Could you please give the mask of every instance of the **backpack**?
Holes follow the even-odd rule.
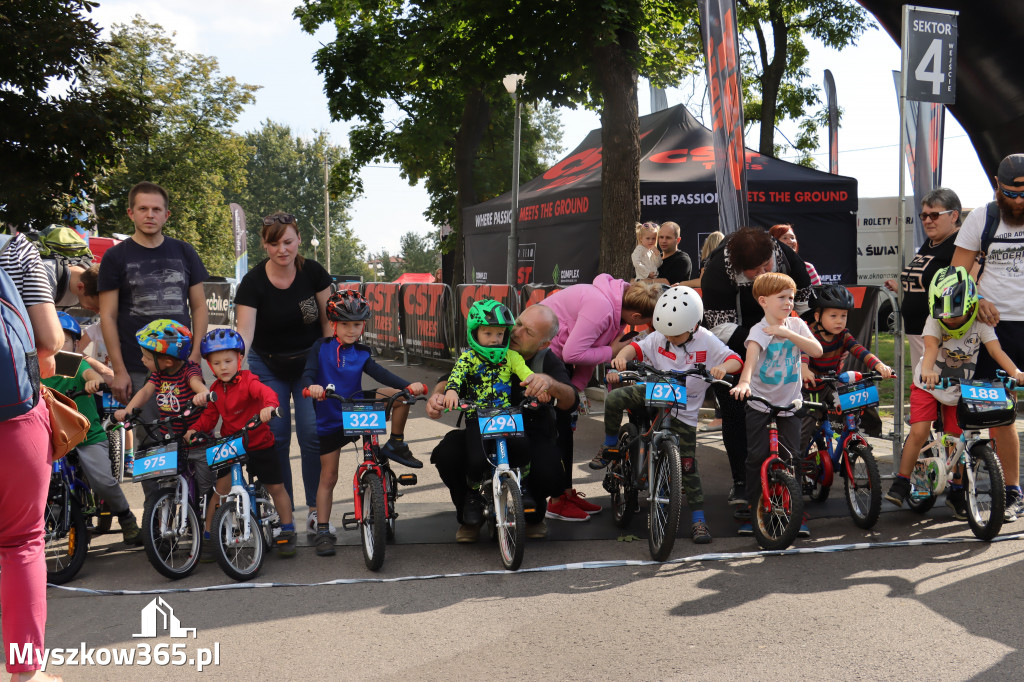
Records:
[[[38,403],[40,387],[38,359],[28,314],[21,297],[13,281],[6,271],[0,268],[0,422],[25,414]]]
[[[987,204],[985,222],[981,237],[981,246],[978,258],[979,268],[976,280],[979,281],[984,270],[987,256],[987,252],[994,238],[994,236],[1000,222],[1000,212],[997,202],[994,201]]]
[[[68,292],[71,274],[70,266],[79,266],[87,269],[92,263],[93,255],[86,242],[74,229],[57,225],[52,225],[38,233],[25,233],[26,237],[35,245],[54,283],[54,303],[60,305]],[[15,240],[12,236],[2,246],[1,251],[9,246]]]

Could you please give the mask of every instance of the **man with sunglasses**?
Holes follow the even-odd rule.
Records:
[[[1017,366],[1024,366],[1024,154],[1013,154],[1004,158],[999,165],[996,177],[995,203],[998,208],[999,221],[985,255],[984,268],[979,278],[978,289],[981,299],[978,305],[978,320],[995,327],[996,335],[1002,348]],[[1024,513],[1024,502],[1019,484],[1019,437],[1014,425],[991,429],[1007,486],[1006,521],[1012,521]],[[982,237],[985,228],[987,209],[978,208],[968,216],[958,234],[952,266],[965,266],[969,271],[983,248]],[[983,347],[980,352],[974,376],[979,379],[990,379],[995,377],[996,364]]]
[[[191,328],[194,339],[201,339],[207,332],[208,313],[202,284],[209,276],[192,244],[163,235],[163,228],[170,215],[166,190],[153,182],[139,182],[129,191],[127,215],[135,225],[134,235],[111,248],[104,255],[100,265],[98,284],[102,335],[115,376],[108,384],[117,400],[126,405],[134,392],[143,387],[149,374],[144,365],[135,335],[138,330],[157,319],[171,319]],[[156,406],[144,407],[143,418],[156,418]],[[199,344],[195,342],[190,360],[199,362]]]

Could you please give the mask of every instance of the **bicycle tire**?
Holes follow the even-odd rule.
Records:
[[[783,468],[772,468],[768,474],[768,496],[772,509],[766,510],[761,499],[754,506],[752,518],[753,533],[760,547],[766,550],[782,550],[788,548],[796,539],[803,517],[803,499],[800,487],[791,473]]]
[[[831,485],[822,485],[822,479],[826,470],[823,459],[829,456],[827,451],[819,451],[812,441],[811,446],[812,450],[804,457],[800,467],[801,476],[804,490],[810,500],[817,503],[821,503],[827,500],[830,493]]]
[[[906,501],[909,509],[919,514],[924,514],[931,510],[936,502],[937,497],[933,494],[923,497],[919,497],[915,498],[913,494],[907,496]],[[940,457],[942,456],[938,450],[938,446],[932,446],[933,456]],[[906,442],[906,437],[904,441],[904,447]]]
[[[235,508],[235,500],[220,504],[214,516],[211,540],[216,543],[214,548],[217,561],[223,571],[231,578],[242,581],[254,578],[260,570],[265,553],[265,544],[255,514],[250,510],[250,525],[251,531],[249,539],[243,539],[244,525]]]
[[[372,571],[378,571],[383,564],[386,551],[386,528],[384,490],[380,477],[375,473],[369,471],[363,475],[360,483],[362,502],[362,520],[360,526],[360,532],[364,561],[367,568]]]
[[[620,460],[612,463],[609,469],[609,487],[613,520],[616,526],[623,529],[628,527],[637,509],[638,493],[631,485],[632,473],[632,463],[638,460],[639,450],[638,429],[633,423],[625,423],[620,429],[618,435],[618,442],[621,453],[624,443],[632,442],[633,446],[625,450],[625,454]]]
[[[1000,463],[995,453],[987,444],[977,443],[970,451],[968,460],[970,468],[965,485],[967,504],[967,521],[977,539],[990,542],[999,532],[1004,522],[1005,499],[1004,477]]]
[[[86,559],[89,541],[85,518],[77,501],[72,495],[69,500],[65,519],[64,497],[68,492],[61,483],[51,487],[44,514],[44,530],[45,544],[44,551],[48,583],[63,584],[74,578],[82,568]]]
[[[677,535],[682,506],[682,470],[681,457],[677,444],[670,441],[662,441],[655,456],[654,467],[654,478],[651,483],[648,503],[648,538],[651,557],[656,561],[665,561],[671,553]]]
[[[847,507],[856,526],[863,529],[870,529],[876,524],[880,514],[882,501],[881,480],[877,461],[874,457],[871,446],[863,443],[854,443],[849,446],[846,454],[850,462],[850,469],[853,473],[853,480],[848,477],[844,478]]]
[[[495,529],[503,566],[506,570],[515,571],[521,566],[525,551],[525,515],[520,487],[511,474],[503,474],[501,478],[498,498],[495,502]]]
[[[398,495],[397,490],[398,488],[397,477],[389,466],[385,470],[386,479],[388,484],[386,487],[389,492],[387,494],[387,509],[391,512],[387,519],[386,530],[386,541],[391,544],[395,543],[396,533],[396,523],[395,502]]]
[[[108,446],[112,475],[119,485],[123,482],[124,468],[124,463],[123,459],[124,451],[124,443],[125,435],[123,427],[107,430],[108,442]]]
[[[144,549],[148,560],[159,573],[172,580],[177,580],[188,576],[194,571],[200,558],[201,530],[198,516],[193,506],[187,501],[183,502],[177,498],[177,488],[165,488],[144,507],[141,530]],[[184,534],[179,536],[176,526],[176,520],[182,504],[185,504],[186,525]]]

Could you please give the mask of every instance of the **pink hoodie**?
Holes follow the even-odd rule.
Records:
[[[609,362],[613,357],[610,345],[621,333],[623,326],[621,319],[623,296],[630,283],[601,273],[593,280],[593,284],[576,284],[553,294],[540,303],[555,312],[559,322],[559,332],[551,342],[551,350],[566,363],[575,365],[571,380],[573,385],[580,390],[584,389],[598,364]]]

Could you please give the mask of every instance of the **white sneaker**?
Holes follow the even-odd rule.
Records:
[[[318,519],[317,521],[317,511],[313,509],[308,512],[306,524],[307,528],[307,535],[314,536],[317,534]],[[329,524],[329,530],[332,536],[336,536],[337,530],[333,524]]]

